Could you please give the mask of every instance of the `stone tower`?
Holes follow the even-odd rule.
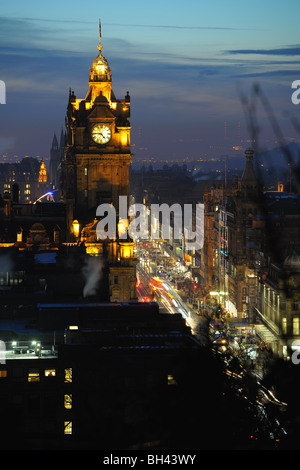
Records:
[[[49,182],[56,188],[58,188],[59,184],[59,171],[61,159],[63,155],[63,148],[64,144],[63,140],[63,131],[62,131],[60,139],[60,144],[58,144],[58,140],[57,139],[56,134],[54,134],[50,151],[50,155]]]
[[[126,301],[136,299],[136,274],[135,269],[136,261],[133,257],[133,240],[119,240],[117,232],[115,237],[103,241],[97,238],[97,209],[99,205],[108,204],[114,207],[118,219],[119,215],[119,196],[126,196],[128,209],[129,189],[129,169],[132,156],[130,142],[130,97],[128,91],[123,99],[116,99],[112,87],[111,69],[102,53],[101,34],[101,24],[99,20],[99,38],[98,53],[89,70],[89,87],[85,98],[78,98],[70,88],[65,122],[66,128],[64,155],[61,161],[61,174],[60,191],[61,199],[65,202],[67,210],[67,223],[71,239],[82,242],[92,252],[106,257],[109,267],[109,278],[110,300],[115,301]],[[128,224],[128,219],[123,222]]]
[[[62,162],[61,194],[67,204],[73,206],[68,209],[73,212],[73,216],[83,224],[95,217],[97,206],[103,203],[113,204],[118,212],[119,195],[129,196],[129,167],[131,162],[130,133],[130,99],[128,91],[124,99],[116,99],[112,87],[111,71],[107,61],[102,54],[101,35],[101,27],[99,23],[99,37],[98,54],[91,66],[89,76],[89,88],[85,98],[79,100],[70,89],[66,120],[66,137],[65,156]]]

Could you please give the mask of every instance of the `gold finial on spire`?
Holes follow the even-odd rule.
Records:
[[[101,41],[101,21],[99,18],[99,44],[98,48],[100,52],[102,48]]]

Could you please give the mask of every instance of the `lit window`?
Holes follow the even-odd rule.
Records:
[[[284,317],[282,319],[282,330],[283,334],[286,334],[287,332],[287,319],[288,318]]]
[[[127,133],[126,132],[122,132],[121,135],[121,144],[125,146],[126,145],[128,145]]]
[[[56,370],[54,369],[46,369],[45,372],[45,376],[48,377],[54,377],[56,374]]]
[[[299,335],[300,330],[299,327],[299,317],[294,317],[293,320],[293,335]]]
[[[177,383],[173,376],[174,375],[169,374],[168,377],[168,385],[176,385]]]
[[[131,251],[131,247],[129,246],[125,246],[127,247],[121,247],[121,257],[124,258],[130,258],[132,255]]]
[[[84,174],[86,177],[88,173],[88,169],[86,167],[84,170]]]
[[[64,424],[64,434],[72,434],[72,422],[70,421],[65,421]]]
[[[2,378],[7,377],[7,370],[0,370],[0,378]]]
[[[40,381],[40,377],[39,372],[37,369],[30,369],[28,373],[28,382],[38,382]]]
[[[60,235],[58,231],[56,229],[54,232],[54,242],[59,242],[60,236],[58,235]]]
[[[64,407],[67,409],[71,409],[72,407],[72,395],[70,394],[65,394],[64,397]]]
[[[67,383],[71,383],[72,381],[72,368],[66,368],[65,371],[65,377],[64,382]]]

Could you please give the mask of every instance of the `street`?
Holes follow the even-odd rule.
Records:
[[[201,337],[199,332],[203,330],[207,323],[206,319],[200,316],[187,302],[183,300],[184,291],[175,288],[176,281],[184,279],[187,274],[179,268],[174,259],[161,250],[155,249],[147,241],[143,246],[139,244],[138,253],[139,262],[137,266],[137,293],[139,301],[155,301],[159,304],[160,310],[171,314],[178,313],[182,315],[192,332],[202,344],[207,341],[205,336]]]
[[[252,354],[255,349],[254,346],[250,355],[240,341],[240,337],[238,342],[235,332],[231,334],[222,319],[216,319],[213,308],[208,309],[205,315],[202,315],[194,309],[192,305],[182,298],[188,298],[184,289],[177,289],[176,285],[184,285],[185,279],[192,281],[188,270],[178,263],[166,250],[153,247],[150,241],[136,244],[136,256],[140,259],[137,268],[137,293],[139,301],[147,302],[154,301],[158,302],[161,313],[181,314],[194,335],[202,346],[210,345],[213,352],[221,358],[225,365],[226,374],[230,379],[237,395],[241,395],[247,400],[249,405],[257,414],[263,430],[275,445],[286,432],[282,427],[277,417],[281,408],[287,405],[278,401],[271,391],[266,389],[261,383],[260,370],[260,362],[252,359]]]

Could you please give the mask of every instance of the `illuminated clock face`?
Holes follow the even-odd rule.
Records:
[[[106,144],[111,138],[111,130],[108,126],[99,124],[98,124],[94,126],[92,130],[92,137],[95,142],[101,144]]]

